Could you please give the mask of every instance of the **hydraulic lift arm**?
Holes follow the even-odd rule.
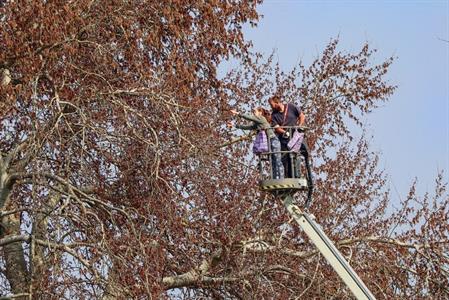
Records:
[[[320,226],[314,221],[314,217],[300,210],[297,206],[292,203],[293,199],[291,195],[284,196],[284,205],[290,214],[305,232],[328,262],[337,273],[358,300],[366,299],[371,300],[375,300],[375,298],[342,255],[332,242],[322,230]]]

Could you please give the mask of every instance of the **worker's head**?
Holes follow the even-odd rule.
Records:
[[[278,95],[274,95],[268,99],[268,101],[272,109],[273,110],[277,111],[282,110],[282,105],[280,97]]]
[[[271,122],[271,113],[266,109],[262,107],[258,107],[254,109],[254,115],[258,117],[262,116],[269,122]]]

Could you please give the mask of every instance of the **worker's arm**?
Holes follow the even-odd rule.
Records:
[[[285,129],[278,127],[280,126],[276,124],[274,127],[276,128],[274,129],[276,133],[281,134],[281,135],[285,133],[286,131]]]
[[[235,126],[237,129],[248,130],[253,130],[257,129],[257,124],[251,123],[253,124],[238,124]]]
[[[234,115],[253,122],[254,123],[248,124],[238,124],[237,123],[236,128],[244,130],[253,130],[257,129],[258,125],[261,125],[263,122],[257,117],[253,115],[247,114],[242,114],[237,111],[237,110],[234,109],[229,111]]]
[[[251,121],[257,124],[263,125],[263,121],[259,118],[253,115],[247,114],[242,114],[240,113],[236,116],[238,116],[249,121]]]

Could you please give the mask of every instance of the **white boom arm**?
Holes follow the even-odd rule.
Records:
[[[302,212],[297,206],[292,203],[293,198],[289,195],[284,198],[284,205],[290,214],[305,232],[328,262],[337,273],[358,300],[375,300],[375,298],[342,255],[332,242],[322,230],[320,226],[314,221],[314,217]]]

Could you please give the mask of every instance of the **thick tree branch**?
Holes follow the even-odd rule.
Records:
[[[184,287],[197,285],[200,283],[213,283],[226,281],[234,281],[238,279],[234,278],[218,278],[210,277],[206,276],[207,272],[221,261],[222,250],[216,252],[208,259],[203,260],[199,266],[185,273],[178,275],[165,277],[161,280],[166,289],[171,289],[180,287]]]

